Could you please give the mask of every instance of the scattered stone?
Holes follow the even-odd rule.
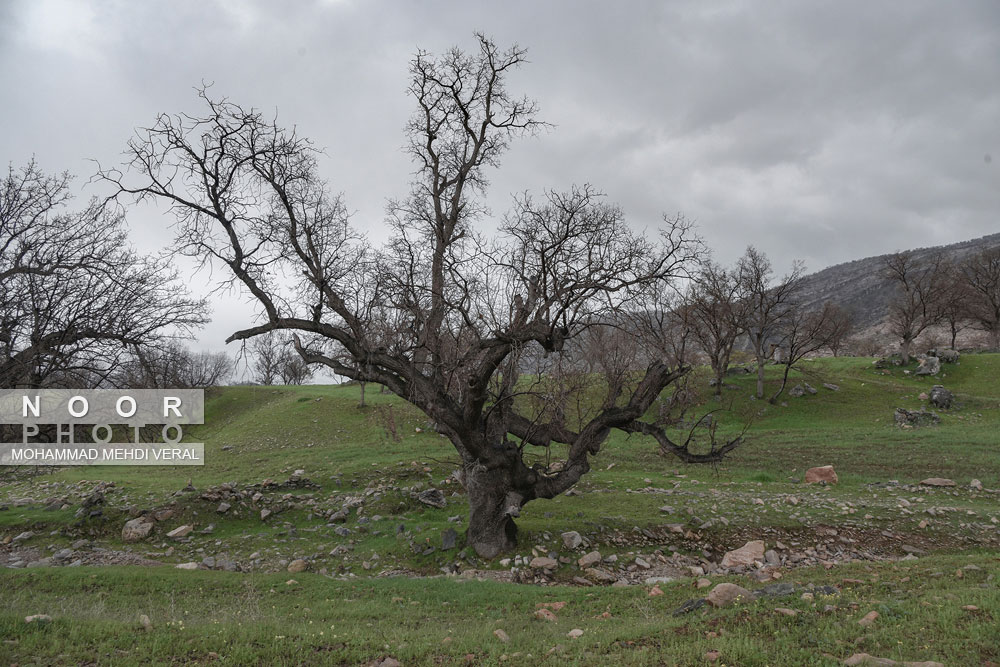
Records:
[[[647,596],[652,597],[663,595],[665,593],[657,586],[653,586],[653,587],[649,592]]]
[[[537,609],[534,613],[535,618],[539,620],[551,622],[558,621],[557,617],[551,610],[544,608],[540,609]]]
[[[703,657],[706,661],[710,662],[714,662],[718,661],[721,656],[720,651],[716,650],[710,650],[705,653]]]
[[[940,371],[941,365],[940,361],[937,357],[930,356],[922,358],[917,369],[914,373],[917,376],[936,376]]]
[[[508,635],[504,630],[500,629],[496,629],[493,633],[496,638],[502,642],[507,643],[510,639]]]
[[[863,618],[858,621],[858,624],[864,627],[868,627],[872,625],[879,616],[878,612],[873,610],[866,614]]]
[[[225,502],[221,502],[216,509],[217,513],[224,514],[229,511],[232,507],[230,503]]]
[[[260,518],[261,520],[265,520],[270,516],[271,516],[273,512],[269,509],[265,508],[260,511]]]
[[[46,614],[36,614],[34,615],[30,615],[25,617],[25,622],[29,624],[33,623],[42,624],[46,624],[52,622],[52,617]]]
[[[923,409],[916,411],[907,410],[903,408],[896,408],[894,414],[894,419],[896,424],[901,427],[911,428],[935,425],[940,423],[940,418],[936,413],[927,411]]]
[[[617,577],[614,575],[602,569],[592,567],[587,569],[583,572],[591,579],[599,582],[608,583],[613,583],[617,581]]]
[[[953,487],[957,485],[953,480],[945,478],[928,478],[921,481],[920,484],[924,486],[943,487]]]
[[[789,391],[789,396],[794,397],[803,397],[806,391],[802,385],[796,385],[791,389]]]
[[[585,632],[581,629],[576,628],[569,631],[566,636],[572,639],[576,639],[582,636]]]
[[[765,555],[765,545],[763,541],[757,540],[748,542],[741,547],[735,550],[727,552],[722,559],[721,566],[725,568],[730,568],[740,566],[750,566],[756,561],[763,560]]]
[[[723,607],[731,605],[738,601],[746,601],[751,599],[751,593],[746,589],[733,583],[720,583],[713,588],[706,597],[706,601],[716,607]]]
[[[601,553],[595,550],[586,554],[578,560],[578,565],[580,569],[586,569],[602,561]]]
[[[755,598],[773,598],[784,597],[792,595],[796,592],[795,586],[790,583],[776,583],[764,587],[760,589],[753,591],[752,596]],[[829,587],[833,594],[836,594],[836,589]]]
[[[149,536],[153,529],[155,522],[144,516],[129,521],[124,524],[121,535],[122,541],[128,543],[132,543],[137,542]]]
[[[435,488],[431,488],[417,494],[417,500],[426,505],[440,509],[444,509],[447,505],[446,499],[442,491]]]
[[[144,630],[148,632],[153,630],[153,625],[148,615],[142,613],[139,617],[139,621]]]
[[[960,357],[960,353],[954,349],[937,350],[937,357],[943,363],[957,363]]]
[[[555,570],[558,566],[558,561],[552,558],[539,556],[532,559],[529,564],[529,567],[536,569]]]
[[[13,538],[12,542],[16,544],[17,543],[23,542],[29,539],[35,535],[32,531],[26,531],[19,534]]]
[[[806,472],[805,477],[805,483],[818,483],[835,484],[839,481],[837,475],[832,465],[809,468]]]
[[[974,490],[979,491],[983,490],[983,486],[981,481],[977,479],[972,479],[970,482],[969,487]]]
[[[788,608],[782,608],[778,607],[780,608],[775,608],[775,612],[779,613],[779,614],[792,617],[796,616],[799,612],[796,610]]]
[[[442,535],[442,550],[449,550],[455,548],[457,541],[458,534],[454,529],[448,528]]]
[[[699,589],[706,588],[711,586],[711,581],[706,578],[700,578],[696,580],[696,585],[695,587]]]
[[[182,563],[175,566],[175,569],[190,570],[195,570],[199,569],[199,564],[195,562],[188,562],[186,563]]]
[[[303,559],[295,559],[290,562],[287,567],[287,571],[290,573],[297,573],[302,572],[308,569],[308,563]]]
[[[167,537],[174,539],[180,539],[185,537],[189,535],[193,530],[193,526],[189,525],[183,525],[167,533]]]
[[[689,600],[682,604],[679,608],[675,609],[672,613],[673,616],[678,616],[686,614],[701,608],[707,604],[708,600],[704,598],[698,598]]]
[[[929,394],[929,400],[931,404],[940,409],[947,409],[951,408],[954,400],[954,394],[941,385],[934,385]]]
[[[837,385],[832,383],[823,383],[823,387],[831,391],[839,391],[840,389],[841,388]]]
[[[579,532],[575,531],[569,531],[561,534],[561,538],[566,549],[575,549],[582,545],[583,539]]]

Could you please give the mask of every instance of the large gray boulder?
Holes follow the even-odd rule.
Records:
[[[128,543],[137,542],[149,536],[153,529],[154,523],[153,519],[147,516],[143,516],[132,520],[125,523],[122,530],[122,541]]]
[[[940,359],[942,363],[957,363],[960,357],[960,353],[956,350],[952,349],[947,349],[943,350],[939,350],[936,356]]]
[[[938,357],[928,356],[920,359],[920,364],[914,374],[918,376],[936,376],[940,371],[941,363]]]
[[[929,400],[931,404],[940,409],[948,409],[952,406],[954,399],[953,393],[941,385],[934,385],[929,393]]]

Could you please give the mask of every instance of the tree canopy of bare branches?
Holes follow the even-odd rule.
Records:
[[[797,298],[804,267],[797,261],[789,273],[776,281],[770,259],[751,245],[739,260],[736,269],[745,305],[743,313],[745,330],[757,361],[757,374],[756,395],[759,399],[764,397],[765,366],[775,349],[780,349],[788,332],[789,322],[800,308]]]
[[[489,558],[515,545],[515,520],[525,503],[565,492],[583,476],[613,428],[651,436],[664,449],[690,462],[716,461],[739,444],[739,437],[701,452],[673,442],[662,424],[643,418],[664,389],[686,374],[688,368],[657,357],[630,371],[624,382],[605,384],[612,394],[578,401],[581,411],[566,410],[567,384],[579,380],[579,373],[549,373],[547,369],[570,366],[570,343],[593,325],[619,322],[626,313],[641,313],[653,294],[668,289],[701,254],[701,247],[683,219],[667,219],[658,239],[634,233],[621,211],[588,185],[519,196],[492,236],[480,224],[488,214],[482,200],[489,174],[513,139],[543,128],[534,103],[509,91],[507,78],[526,61],[523,48],[502,49],[480,34],[471,53],[455,48],[439,56],[419,51],[409,67],[415,111],[406,128],[407,147],[418,169],[408,195],[388,205],[392,239],[376,249],[349,226],[345,206],[318,177],[315,152],[307,141],[256,111],[200,93],[208,111],[203,116],[163,115],[130,142],[127,168],[102,174],[119,188],[119,196],[169,201],[178,220],[178,250],[223,264],[260,306],[260,319],[233,333],[229,340],[245,340],[277,330],[290,330],[301,359],[353,380],[380,383],[422,410],[455,447],[471,509],[467,541],[480,554]],[[546,464],[556,450],[565,454],[562,466]],[[621,328],[637,339],[639,326]]]
[[[887,256],[885,260],[885,274],[897,291],[890,303],[887,323],[890,332],[900,343],[900,352],[904,364],[909,362],[913,341],[926,329],[941,322],[943,317],[943,308],[947,295],[947,273],[945,264],[940,255],[934,255],[920,262],[912,252],[902,252]]]
[[[81,386],[101,382],[129,349],[157,346],[204,323],[205,302],[189,298],[176,280],[176,275],[155,259],[138,256],[128,248],[123,217],[94,202],[79,211],[68,211],[70,177],[66,174],[47,175],[33,162],[18,170],[11,166],[0,182],[0,387]]]
[[[966,288],[966,297],[965,301],[967,314],[979,329],[989,333],[992,350],[1000,350],[1000,248],[994,248],[977,254],[967,260],[960,269]]]

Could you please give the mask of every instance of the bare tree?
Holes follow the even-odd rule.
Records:
[[[689,296],[689,310],[693,325],[692,332],[700,348],[708,358],[714,374],[716,396],[721,397],[723,383],[736,340],[744,330],[746,300],[742,292],[742,284],[735,272],[729,271],[713,262],[706,262],[696,275],[696,281]]]
[[[913,341],[928,328],[940,322],[943,316],[943,306],[947,294],[945,265],[940,255],[936,254],[919,261],[912,252],[901,252],[885,257],[885,275],[895,287],[896,292],[889,305],[888,322],[889,332],[900,341],[900,351],[903,363],[909,363]]]
[[[249,364],[254,382],[263,385],[274,385],[281,378],[284,356],[283,343],[278,335],[271,334],[269,335],[262,335],[252,339],[249,345],[250,358]]]
[[[302,385],[313,376],[313,370],[302,358],[302,357],[292,350],[285,350],[280,356],[278,362],[279,373],[282,382],[286,385]]]
[[[422,51],[412,60],[410,93],[417,108],[407,127],[408,148],[419,169],[409,195],[389,205],[392,238],[380,250],[370,246],[349,226],[343,203],[329,195],[316,172],[316,158],[308,142],[254,111],[201,93],[209,109],[204,117],[163,115],[130,142],[128,174],[103,172],[125,194],[169,201],[178,217],[178,250],[223,263],[260,305],[261,321],[234,333],[229,340],[245,340],[277,330],[295,331],[294,345],[303,359],[354,380],[380,383],[422,410],[455,446],[471,508],[467,540],[481,556],[491,557],[516,545],[515,519],[528,501],[559,495],[580,480],[612,429],[645,434],[687,462],[717,461],[740,442],[739,437],[701,453],[671,441],[663,427],[642,418],[661,392],[689,371],[656,359],[635,374],[613,400],[596,397],[581,419],[555,409],[535,410],[528,394],[540,376],[521,376],[526,363],[538,359],[550,367],[569,361],[567,344],[594,323],[613,321],[623,313],[641,311],[649,292],[682,276],[701,251],[683,220],[669,220],[657,241],[633,233],[618,208],[607,204],[590,186],[518,198],[494,237],[487,237],[477,226],[487,213],[482,201],[487,175],[513,138],[541,127],[533,102],[510,94],[506,79],[526,58],[522,48],[502,50],[480,34],[474,53],[453,49],[438,58]],[[550,456],[552,443],[565,444],[566,459],[557,469],[533,460],[535,450]],[[290,288],[276,277],[283,272],[297,280]]]
[[[824,327],[820,334],[825,341],[825,345],[836,358],[842,351],[854,330],[854,318],[849,311],[837,304],[825,302],[822,309],[823,317],[822,322]]]
[[[66,174],[48,176],[33,162],[18,171],[11,167],[0,183],[0,387],[47,386],[53,383],[78,385],[102,382],[131,348],[154,348],[186,334],[205,321],[206,302],[189,298],[177,280],[176,273],[164,268],[163,262],[135,254],[127,244],[123,217],[94,202],[80,211],[68,211],[70,177]]]
[[[808,355],[830,345],[831,337],[839,334],[839,329],[835,320],[843,314],[837,306],[827,303],[819,310],[807,310],[800,308],[792,308],[779,323],[777,329],[779,343],[785,355],[783,359],[784,368],[780,385],[768,401],[774,404],[783,392],[787,384],[789,373],[796,364]]]
[[[173,342],[158,348],[147,349],[141,348],[134,350],[131,358],[122,361],[112,374],[111,381],[115,386],[131,388],[208,388],[222,385],[231,375],[233,368],[233,362],[225,352],[194,352],[177,342]]]
[[[960,268],[966,286],[968,290],[967,297],[968,314],[977,328],[988,333],[990,337],[991,349],[1000,351],[1000,248],[994,248],[975,255],[967,260]]]
[[[745,330],[757,361],[757,375],[756,396],[763,399],[765,366],[774,349],[781,347],[788,318],[795,313],[799,305],[796,299],[804,269],[802,263],[796,262],[788,274],[776,282],[770,261],[765,254],[750,246],[738,262],[737,275],[745,301]]]

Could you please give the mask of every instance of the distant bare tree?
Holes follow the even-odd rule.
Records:
[[[306,364],[302,357],[292,350],[285,350],[279,358],[278,365],[280,377],[284,385],[301,385],[308,381],[313,375],[313,370],[310,366]]]
[[[11,166],[0,182],[0,387],[39,387],[54,384],[79,386],[103,382],[130,348],[155,349],[205,322],[206,302],[189,298],[175,276],[162,262],[137,255],[128,247],[123,216],[93,202],[80,211],[68,211],[70,177],[66,174],[47,175],[33,162],[18,170]]]
[[[234,363],[225,352],[194,352],[177,342],[172,342],[159,348],[147,349],[141,348],[134,350],[130,359],[123,360],[111,377],[111,381],[115,386],[131,388],[205,388],[219,386],[226,382],[232,373]]]
[[[249,346],[250,359],[248,363],[252,372],[253,381],[262,385],[273,385],[280,379],[281,375],[283,351],[283,344],[278,336],[273,334],[259,336],[251,340]]]
[[[480,230],[488,169],[497,166],[511,139],[541,127],[533,102],[510,94],[506,78],[526,60],[522,48],[502,50],[481,34],[472,54],[454,48],[438,58],[422,51],[412,60],[410,93],[417,107],[407,127],[408,147],[419,171],[408,196],[389,205],[392,238],[379,250],[370,246],[347,224],[346,207],[327,193],[309,143],[256,112],[202,95],[209,109],[205,116],[161,116],[129,144],[129,175],[103,172],[126,195],[170,201],[177,216],[179,251],[223,263],[261,307],[261,320],[233,333],[230,340],[246,340],[278,330],[295,331],[294,345],[303,359],[351,379],[382,384],[423,411],[456,448],[470,505],[467,543],[486,558],[516,545],[516,518],[526,503],[560,494],[579,481],[613,428],[648,435],[664,450],[691,462],[717,461],[739,444],[739,437],[701,452],[673,442],[662,425],[642,418],[664,390],[689,371],[658,359],[638,370],[616,396],[576,402],[585,410],[579,415],[548,403],[535,410],[530,394],[545,391],[560,401],[560,387],[545,386],[548,381],[574,382],[570,343],[593,324],[620,321],[626,313],[641,312],[651,292],[680,278],[702,251],[684,220],[668,219],[658,241],[633,233],[620,211],[588,186],[518,198],[493,238]],[[565,461],[555,468],[532,459],[531,450],[551,457],[553,443],[565,444]],[[522,370],[537,363],[553,371],[542,377]],[[292,291],[275,277],[280,274],[299,278]]]
[[[797,297],[805,267],[797,261],[791,271],[779,280],[775,280],[771,263],[765,254],[750,246],[738,262],[737,274],[745,303],[745,329],[757,361],[757,375],[756,396],[763,399],[765,366],[775,346],[779,348],[783,340],[788,319],[798,310]]]
[[[961,267],[951,262],[944,262],[941,266],[943,293],[940,310],[942,323],[947,326],[950,337],[950,348],[955,349],[957,345],[957,338],[960,333],[975,323],[973,319],[973,311],[976,301],[976,293],[966,279]]]
[[[968,259],[960,268],[961,273],[968,290],[968,313],[977,328],[987,333],[990,337],[991,350],[1000,350],[1000,248],[995,248],[981,252]]]
[[[846,344],[854,329],[854,320],[850,312],[839,305],[831,302],[827,302],[823,304],[821,321],[824,330],[816,333],[825,341],[825,346],[830,350],[834,357],[838,356]]]
[[[790,370],[800,361],[808,355],[830,345],[831,336],[839,335],[840,331],[835,320],[843,314],[837,306],[827,303],[819,311],[794,308],[781,320],[777,329],[781,346],[785,354],[783,375],[779,387],[769,400],[772,404],[776,403],[786,387]]]
[[[885,275],[895,287],[895,294],[889,305],[888,330],[900,343],[900,352],[904,364],[909,362],[913,342],[926,329],[942,321],[947,288],[945,265],[941,256],[936,254],[919,261],[912,252],[900,252],[886,257],[884,267]]]
[[[688,299],[693,335],[701,349],[708,358],[714,374],[716,396],[721,397],[724,380],[736,340],[744,330],[746,321],[745,311],[748,301],[741,290],[743,285],[736,273],[711,262],[706,262],[696,275],[695,282]]]

